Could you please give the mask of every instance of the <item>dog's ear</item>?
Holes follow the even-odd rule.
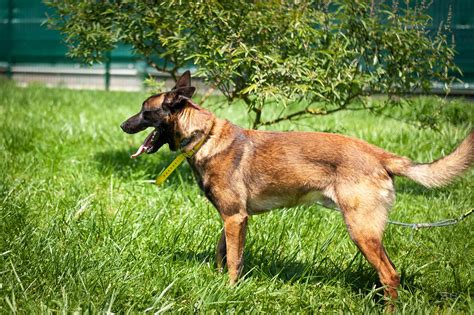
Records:
[[[183,96],[187,98],[192,98],[193,95],[196,89],[196,88],[191,86],[189,87],[175,89],[175,93],[176,92],[178,96]]]
[[[189,87],[191,86],[191,74],[189,70],[187,70],[187,71],[183,73],[181,77],[177,80],[175,87],[172,90],[177,89]]]
[[[188,96],[178,94],[174,94],[174,96],[173,100],[171,104],[167,105],[167,108],[172,112],[177,112],[183,109],[184,107],[189,106],[199,110],[203,109],[198,105],[192,102]]]
[[[175,87],[174,86],[173,91],[177,93],[179,95],[184,96],[188,98],[192,97],[196,89],[196,88],[191,86],[191,74],[189,70],[187,70],[178,80]]]

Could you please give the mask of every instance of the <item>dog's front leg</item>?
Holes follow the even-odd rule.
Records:
[[[237,281],[243,266],[243,255],[245,239],[246,236],[247,216],[238,213],[228,216],[223,216],[224,222],[225,241],[227,266],[231,285],[234,285]]]
[[[226,254],[226,246],[225,229],[223,229],[221,233],[221,235],[217,245],[216,254],[217,268],[219,272],[223,272],[224,262],[224,261]]]

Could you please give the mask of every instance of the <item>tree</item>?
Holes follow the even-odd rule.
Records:
[[[58,14],[50,20],[53,24],[67,34],[72,56],[94,61],[120,41],[129,43],[153,65],[153,58],[163,58],[172,64],[172,73],[187,62],[192,62],[198,67],[198,71],[208,82],[217,87],[230,102],[241,98],[253,114],[253,128],[314,115],[324,115],[343,110],[370,110],[376,113],[400,100],[394,97],[418,90],[428,91],[432,80],[439,80],[449,86],[453,79],[451,73],[457,69],[453,61],[454,51],[447,39],[448,28],[431,29],[425,5],[400,6],[395,2],[391,7],[368,0],[302,1],[248,1],[244,0],[222,1],[214,0],[187,2],[172,1],[139,1],[83,2],[53,1],[49,3],[58,9]],[[375,93],[388,95],[388,101],[376,106],[367,104],[365,97]],[[277,107],[278,110],[266,111],[267,107]],[[288,104],[299,104],[296,109]]]

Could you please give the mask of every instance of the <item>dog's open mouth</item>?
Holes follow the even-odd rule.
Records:
[[[147,154],[155,152],[159,149],[163,143],[160,144],[159,137],[159,133],[158,129],[155,129],[146,137],[143,143],[133,155],[131,155],[131,158],[135,158],[142,154],[146,152]]]

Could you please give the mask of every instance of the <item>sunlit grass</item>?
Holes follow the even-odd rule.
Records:
[[[142,93],[75,91],[39,87],[19,88],[8,82],[0,83],[0,312],[36,313],[49,311],[176,312],[266,312],[275,313],[347,311],[361,313],[382,311],[381,292],[377,286],[377,275],[351,243],[339,214],[316,206],[276,211],[251,218],[246,247],[244,277],[237,287],[227,286],[227,276],[215,271],[214,252],[221,228],[220,217],[198,190],[188,166],[181,166],[160,189],[142,181],[156,176],[175,156],[165,148],[156,154],[132,160],[128,157],[143,140],[145,134],[125,135],[119,128],[119,123],[136,111],[146,95]],[[414,231],[393,226],[387,226],[385,241],[387,250],[402,276],[398,311],[471,313],[474,274],[473,217],[459,224],[444,228]],[[394,119],[376,117],[363,113],[344,113],[307,120],[295,125],[283,124],[273,128],[309,130],[334,130],[363,139],[392,151],[420,161],[429,161],[451,151],[472,127],[474,112],[472,104],[464,101],[454,101],[447,104],[439,131],[422,130]],[[431,191],[403,179],[396,179],[397,201],[390,216],[393,221],[423,222],[455,217],[473,207],[474,177],[471,170],[467,175],[448,187]],[[220,108],[214,98],[207,106],[236,123],[248,126],[245,109],[240,106]],[[429,106],[434,98],[418,98],[416,110]],[[396,113],[402,118],[411,115],[411,110],[400,110]]]

